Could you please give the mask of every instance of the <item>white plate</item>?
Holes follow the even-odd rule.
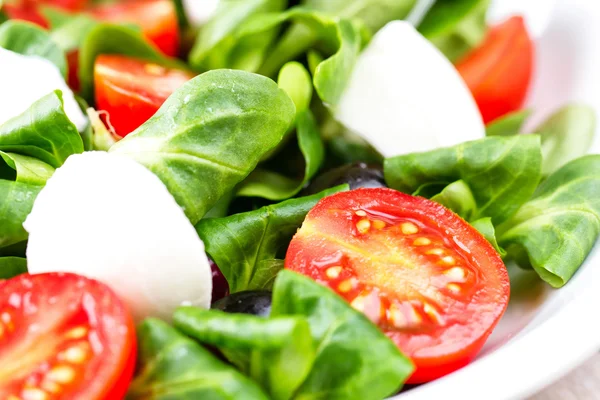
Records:
[[[540,282],[534,273],[511,267],[511,300],[508,310],[488,342],[475,361],[463,369],[431,383],[417,387],[393,398],[399,400],[435,400],[439,399],[482,400],[524,399],[569,372],[600,348],[600,319],[597,314],[600,301],[600,249],[598,244],[572,280],[563,288],[555,290]],[[568,102],[576,101],[592,105],[600,113],[600,2],[596,0],[497,0],[492,7],[492,19],[499,20],[514,12],[525,13],[530,31],[536,36],[537,61],[535,82],[528,103],[534,111],[531,121],[533,127],[554,110]],[[600,154],[600,134],[598,132],[591,152]]]

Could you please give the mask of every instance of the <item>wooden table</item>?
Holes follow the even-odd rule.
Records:
[[[597,354],[584,364],[576,369],[568,375],[529,399],[530,400],[596,400],[600,399],[600,354]]]

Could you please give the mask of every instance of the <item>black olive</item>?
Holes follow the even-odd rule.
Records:
[[[226,279],[214,261],[209,256],[209,262],[211,267],[213,284],[212,287],[212,300],[215,301],[223,298],[229,295],[229,287],[228,283]]]
[[[230,313],[239,313],[255,315],[263,317],[268,317],[271,311],[272,293],[268,291],[245,291],[232,294],[212,304],[212,308],[215,309]]]
[[[375,188],[386,187],[382,167],[374,165],[368,165],[364,163],[352,163],[328,171],[318,176],[308,185],[304,191],[305,196],[318,193],[329,188],[348,183],[351,190],[361,188]]]

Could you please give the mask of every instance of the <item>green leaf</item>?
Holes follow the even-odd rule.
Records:
[[[532,112],[529,110],[519,110],[514,112],[510,113],[491,122],[486,127],[486,136],[513,136],[522,133],[522,128],[525,122]]]
[[[59,168],[70,155],[84,152],[82,139],[79,133],[64,111],[61,91],[56,91],[49,94],[32,104],[30,108],[20,115],[0,125],[0,151],[15,153],[36,158],[55,168]]]
[[[538,135],[520,135],[509,137],[495,136],[464,143],[451,147],[438,149],[431,151],[398,156],[386,159],[384,163],[384,172],[386,181],[390,187],[411,194],[425,184],[434,183],[450,183],[461,179],[470,188],[477,205],[477,211],[470,217],[474,220],[485,217],[491,217],[494,224],[498,224],[512,216],[532,195],[540,179],[541,162],[540,139]]]
[[[273,278],[280,269],[281,264],[273,261],[284,254],[291,239],[304,220],[306,215],[316,204],[322,198],[343,190],[348,190],[348,186],[340,186],[314,195],[270,205],[257,210],[222,218],[206,219],[199,222],[196,226],[196,230],[206,246],[206,251],[216,263],[228,281],[231,293],[247,290],[266,289],[272,282]]]
[[[458,61],[471,50],[480,45],[485,38],[487,30],[486,14],[491,0],[438,0],[419,28],[430,41],[435,45],[453,62]]]
[[[293,100],[296,107],[297,113],[303,112],[309,108],[312,97],[313,86],[311,77],[309,73],[303,65],[294,61],[288,63],[280,70],[277,82],[280,88],[284,90],[290,97]]]
[[[35,199],[41,189],[40,186],[5,180],[0,180],[0,248],[7,247],[25,241],[28,236],[22,225],[28,215],[31,211]]]
[[[552,173],[570,161],[586,154],[590,150],[596,130],[596,119],[595,110],[591,107],[583,105],[568,105],[558,110],[533,131],[541,135],[541,142],[543,158],[542,169],[542,174],[546,176]]]
[[[477,204],[472,192],[468,185],[463,180],[459,180],[452,183],[447,186],[439,193],[430,198],[432,200],[443,205],[451,210],[466,220],[469,221],[476,212],[477,210]]]
[[[288,2],[284,0],[220,0],[215,14],[211,19],[201,30],[189,57],[190,64],[197,69],[239,68],[243,65],[249,72],[255,72],[262,63],[265,54],[269,46],[275,37],[278,30],[274,27],[256,32],[250,35],[238,36],[235,33],[245,21],[254,16],[262,13],[282,11]]]
[[[507,250],[509,257],[515,260],[523,267],[532,267],[542,279],[554,287],[560,287],[567,283],[584,261],[594,245],[600,232],[600,155],[588,155],[569,162],[551,175],[540,185],[532,199],[525,204],[512,218],[497,227],[498,243]]]
[[[139,369],[137,375],[131,384],[127,396],[127,400],[175,400],[196,399],[219,400],[265,400],[269,399],[256,384],[232,367],[226,364],[195,342],[160,320],[147,319],[138,327],[138,363]]]
[[[75,16],[69,15],[71,17],[58,26],[52,25],[52,30],[50,34],[53,41],[64,51],[68,53],[79,49],[87,36],[95,26],[99,24],[99,22],[86,15],[79,15]]]
[[[505,257],[507,253],[504,249],[500,247],[497,241],[495,229],[492,223],[491,218],[487,217],[469,223],[482,234],[500,255],[501,257]]]
[[[237,193],[238,196],[255,197],[260,197],[272,200],[281,200],[290,198],[296,195],[318,171],[324,160],[325,150],[316,122],[310,110],[306,109],[297,115],[297,134],[298,144],[305,161],[305,169],[303,179],[299,180],[291,179],[278,173],[262,169],[257,169],[251,173],[249,177],[241,184]]]
[[[361,313],[355,310],[339,296],[327,288],[304,276],[285,269],[277,277],[274,288],[271,317],[288,316],[305,316],[309,322],[313,338],[317,346],[316,359],[308,377],[296,392],[294,399],[363,400],[379,400],[397,392],[401,385],[412,372],[413,367],[409,359],[402,355],[395,344],[387,337]]]
[[[130,27],[100,23],[90,29],[81,44],[81,48],[79,58],[79,76],[81,84],[81,92],[83,97],[89,101],[93,98],[93,74],[96,57],[102,54],[118,54],[141,59],[169,67],[183,69],[187,69],[183,63],[165,56],[159,51],[145,40],[142,33]]]
[[[27,261],[25,258],[15,257],[0,257],[0,279],[9,279],[22,274],[27,273]]]
[[[32,24],[18,21],[10,20],[0,25],[0,46],[8,50],[21,54],[29,56],[38,56],[47,59],[57,66],[63,76],[67,76],[67,63],[64,51],[56,44],[45,30]]]
[[[53,173],[55,169],[46,163],[35,158],[12,153],[7,153],[0,151],[0,156],[8,166],[16,171],[16,181],[19,182],[43,186]]]
[[[232,350],[238,365],[240,358],[246,358],[241,362],[247,365],[247,374],[262,386],[273,400],[288,400],[307,376],[314,360],[314,349],[310,328],[306,319],[302,317],[290,316],[267,318],[241,314],[230,314],[216,310],[204,310],[193,307],[181,307],[174,313],[174,325],[185,334],[197,340],[201,343],[216,346],[227,356],[229,350]]]
[[[129,156],[147,167],[163,181],[193,224],[197,223],[217,202],[222,196],[229,192],[253,170],[264,155],[280,142],[294,120],[295,108],[290,98],[270,79],[243,71],[215,70],[203,74],[189,81],[172,95],[152,118],[124,139],[114,145],[110,150]]]

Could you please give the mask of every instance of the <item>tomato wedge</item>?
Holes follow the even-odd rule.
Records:
[[[508,113],[521,108],[528,92],[533,74],[534,52],[534,45],[527,31],[523,18],[516,16],[491,29],[483,44],[458,63],[456,67],[474,96],[483,117],[484,122],[487,123]]]
[[[16,4],[4,4],[2,9],[10,19],[13,19],[31,22],[45,29],[49,28],[49,23],[39,11],[35,5],[31,5],[28,3],[18,3]]]
[[[165,54],[169,56],[175,56],[178,54],[180,37],[177,13],[173,0],[139,0],[122,3],[96,6],[90,10],[93,16],[104,21],[118,23],[130,23],[138,25],[141,29],[146,38]]]
[[[107,111],[110,116],[110,122],[118,135],[123,137],[130,133],[154,115],[167,98],[178,88],[194,76],[191,72],[167,68],[148,62],[118,55],[101,55],[96,60],[94,73],[96,108]]]
[[[467,364],[481,348],[505,310],[509,296],[509,283],[507,271],[499,255],[480,233],[455,214],[435,202],[384,188],[372,189],[360,189],[336,194],[323,199],[310,211],[301,228],[292,240],[287,252],[285,267],[304,274],[329,287],[339,294],[378,325],[417,366],[408,383],[421,383],[443,376]]]
[[[49,273],[36,275],[22,275],[0,283],[0,399],[58,399],[67,400],[84,399],[88,400],[121,399],[125,394],[134,370],[136,347],[136,338],[133,322],[126,308],[110,289],[101,283],[74,274],[60,273]]]

